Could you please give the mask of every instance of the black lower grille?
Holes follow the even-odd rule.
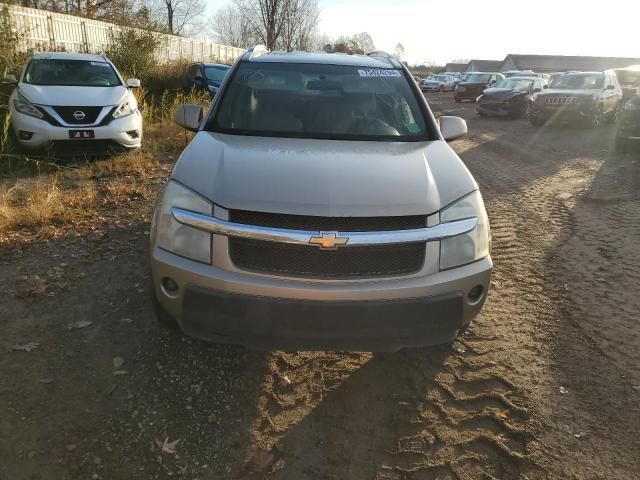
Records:
[[[95,123],[103,107],[99,106],[74,107],[72,106],[56,106],[52,107],[61,118],[68,124],[79,124],[89,125]]]
[[[268,227],[314,231],[338,231],[345,232],[368,231],[389,231],[422,228],[426,226],[426,215],[370,217],[326,217],[269,213],[239,210],[229,210],[229,219],[234,222],[251,225]]]
[[[393,245],[353,247],[324,251],[312,246],[294,245],[238,238],[229,238],[230,255],[232,262],[241,269],[278,275],[313,277],[331,279],[346,279],[356,277],[372,277],[406,275],[419,271],[424,263],[426,247],[424,243],[417,243]]]

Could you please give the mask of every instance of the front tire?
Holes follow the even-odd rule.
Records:
[[[614,147],[616,152],[621,153],[625,153],[628,149],[629,144],[626,138],[616,136],[615,139]]]
[[[602,122],[602,113],[600,108],[596,109],[589,121],[589,125],[588,126],[592,129],[596,130],[597,129],[601,126]]]
[[[545,124],[545,120],[538,117],[531,117],[530,115],[529,120],[532,126],[540,127],[543,126]]]

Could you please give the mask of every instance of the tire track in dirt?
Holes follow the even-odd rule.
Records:
[[[404,351],[391,355],[324,353],[273,353],[262,399],[262,408],[253,433],[256,445],[274,450],[287,467],[272,478],[369,478],[378,480],[556,478],[566,478],[573,467],[567,467],[544,439],[556,398],[549,392],[557,391],[553,347],[548,338],[553,325],[562,319],[566,291],[545,264],[561,230],[573,229],[573,200],[585,191],[602,162],[587,155],[593,151],[606,152],[606,131],[595,138],[588,132],[539,131],[522,122],[470,121],[472,136],[454,144],[481,187],[491,220],[495,267],[491,293],[484,311],[463,338],[449,348]],[[438,102],[442,112],[451,107],[467,114],[471,107]]]

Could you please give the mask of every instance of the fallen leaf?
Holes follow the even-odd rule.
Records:
[[[124,324],[128,324],[133,322],[133,319],[129,318],[124,318],[120,319],[120,322]]]
[[[285,461],[284,458],[281,458],[275,462],[271,468],[270,472],[268,473],[272,474],[278,471],[283,469],[285,465]]]
[[[82,329],[92,325],[93,321],[78,321],[70,323],[67,327],[67,330]]]
[[[168,437],[162,442],[156,439],[155,441],[157,446],[159,447],[162,452],[170,454],[175,454],[176,452],[176,447],[177,445],[180,441],[180,439],[176,440],[172,442],[168,442]]]
[[[567,394],[568,392],[568,391],[565,387],[561,386],[560,386],[559,390],[561,394]]]
[[[502,411],[497,413],[497,417],[502,420],[504,420],[508,419],[508,411],[506,410]]]
[[[123,358],[118,356],[113,358],[113,364],[114,368],[119,369],[125,364],[123,363],[125,363]]]
[[[14,345],[9,348],[14,351],[20,351],[29,352],[33,350],[38,347],[39,347],[39,343],[35,342],[29,342],[29,343],[22,345]]]
[[[114,377],[115,376],[121,376],[126,375],[129,373],[125,370],[117,370],[113,372]]]

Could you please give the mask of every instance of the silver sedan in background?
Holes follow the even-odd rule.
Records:
[[[432,75],[425,79],[421,81],[420,87],[422,91],[437,91],[441,92],[446,91],[453,91],[455,87],[456,83],[456,79],[453,75],[435,74],[437,75]]]

